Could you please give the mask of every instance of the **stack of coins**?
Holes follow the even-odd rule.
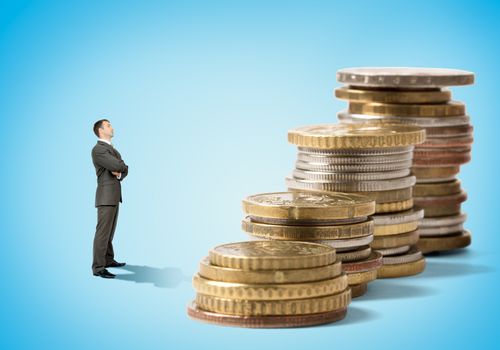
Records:
[[[414,145],[425,141],[425,130],[417,126],[357,124],[325,124],[302,127],[288,131],[288,141],[298,146],[298,157],[293,175],[286,180],[289,190],[330,191],[352,192],[365,195],[376,201],[376,214],[372,216],[374,223],[374,238],[371,247],[383,254],[383,265],[378,271],[378,278],[407,276],[419,273],[425,268],[425,261],[420,250],[414,246],[418,240],[418,224],[423,214],[421,210],[413,208],[412,188],[416,180],[410,173]]]
[[[425,253],[467,247],[471,241],[471,234],[462,227],[466,217],[461,211],[461,203],[468,198],[456,176],[460,166],[471,160],[472,133],[473,129],[463,103],[451,100],[451,92],[444,87],[473,84],[474,74],[466,71],[445,69],[419,68],[349,68],[338,71],[336,80],[347,85],[335,90],[336,97],[349,101],[349,109],[338,114],[339,119],[344,122],[362,122],[378,120],[417,125],[426,128],[427,140],[415,147],[412,172],[417,178],[417,183],[414,189],[414,203],[425,209],[425,217],[421,224],[419,247]]]
[[[336,260],[336,253],[334,249],[326,245],[304,242],[280,241],[268,241],[264,240],[225,244],[214,248],[209,252],[209,256],[201,261],[199,272],[193,276],[193,285],[197,293],[195,300],[188,307],[187,313],[191,318],[221,325],[225,325],[256,328],[293,327],[308,326],[333,322],[344,318],[351,299],[351,291],[349,287],[346,274],[342,272],[341,262]]]
[[[352,291],[352,297],[362,296],[366,291],[368,283],[376,279],[378,269],[382,264],[382,255],[371,250],[370,244],[373,239],[373,220],[367,217],[375,212],[375,202],[366,196],[342,193],[284,192],[277,193],[267,193],[250,196],[243,200],[243,209],[246,216],[242,222],[242,229],[256,239],[263,239],[301,241],[308,241],[327,245],[336,249],[338,258],[342,263],[343,269],[347,274],[349,285]]]

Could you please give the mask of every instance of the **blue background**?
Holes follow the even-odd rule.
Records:
[[[0,82],[1,228],[0,347],[5,348],[181,348],[206,347],[223,349],[288,348],[352,348],[493,347],[498,338],[499,289],[498,174],[500,10],[495,2],[419,1],[258,2],[70,1],[2,1],[0,8]],[[352,302],[348,317],[340,323],[307,329],[259,330],[219,327],[191,321],[185,314],[185,306],[195,295],[189,281],[200,259],[216,244],[247,239],[240,229],[241,199],[248,194],[284,190],[284,178],[293,168],[296,149],[286,141],[287,129],[300,125],[336,121],[336,114],[346,103],[332,98],[336,69],[353,66],[395,66],[456,67],[476,72],[475,86],[453,88],[454,99],[465,101],[475,127],[473,162],[463,167],[460,177],[470,197],[463,207],[469,215],[467,226],[473,233],[473,247],[459,253],[429,258],[427,271],[418,277],[373,282],[366,297]],[[89,154],[95,142],[91,124],[103,116],[110,119],[116,131],[113,141],[130,167],[130,174],[123,184],[124,198],[115,239],[117,258],[130,264],[119,280],[105,280],[91,276],[91,256],[96,217],[94,205],[95,175]]]

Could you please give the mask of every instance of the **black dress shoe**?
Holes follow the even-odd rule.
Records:
[[[115,278],[116,275],[115,275],[111,273],[105,269],[102,270],[96,273],[94,273],[94,276],[98,276],[103,278],[110,279]]]
[[[122,267],[126,265],[127,264],[123,262],[123,263],[118,262],[114,261],[113,262],[107,265],[106,264],[106,268],[113,267]]]

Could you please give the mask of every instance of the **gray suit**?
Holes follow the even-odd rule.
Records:
[[[99,140],[92,150],[92,160],[95,167],[97,178],[97,187],[95,199],[95,205],[98,209],[96,230],[93,247],[93,262],[92,266],[93,274],[103,270],[106,266],[114,261],[114,253],[112,244],[118,216],[119,204],[122,200],[121,189],[121,182],[128,174],[128,167],[123,161],[119,152],[112,146]],[[111,172],[121,172],[122,174],[119,181]]]

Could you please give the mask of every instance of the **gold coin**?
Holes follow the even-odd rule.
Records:
[[[281,269],[310,268],[332,264],[336,259],[335,249],[325,245],[307,242],[291,241],[281,241],[263,240],[261,241],[252,241],[232,243],[221,245],[214,248],[209,251],[210,263],[217,266],[241,269],[246,270],[266,270]]]
[[[388,203],[377,203],[376,206],[376,213],[381,213],[394,212],[406,210],[411,209],[413,206],[413,199],[409,199],[404,201]]]
[[[378,278],[389,278],[402,277],[409,276],[421,273],[425,268],[426,263],[425,262],[425,258],[422,258],[414,262],[399,264],[389,265],[385,265],[381,267],[378,271]]]
[[[452,181],[447,182],[435,183],[417,183],[414,187],[414,196],[417,197],[443,196],[455,194],[461,191],[461,182],[457,179]]]
[[[384,191],[359,192],[355,194],[361,194],[375,200],[377,204],[393,202],[397,202],[404,201],[408,200],[412,198],[413,187],[406,187],[406,188]]]
[[[440,206],[433,206],[427,207],[421,206],[424,210],[424,216],[425,218],[436,217],[447,216],[456,215],[460,213],[461,211],[461,204],[459,203],[457,204],[452,204]]]
[[[377,279],[377,274],[378,268],[366,271],[353,273],[347,273],[348,280],[349,286],[354,285],[368,283],[376,279]]]
[[[275,270],[249,271],[245,270],[222,267],[210,264],[209,258],[207,257],[200,262],[199,269],[200,276],[208,279],[226,282],[238,283],[259,284],[290,283],[300,283],[331,279],[341,274],[342,268],[340,260],[332,264],[313,268]]]
[[[209,311],[226,314],[248,316],[286,315],[309,314],[331,311],[347,307],[351,300],[351,292],[349,288],[344,291],[337,294],[313,298],[285,300],[244,300],[221,298],[197,293],[195,301],[200,308]]]
[[[293,129],[288,132],[288,141],[300,147],[309,147],[323,149],[344,149],[367,148],[380,148],[408,146],[422,143],[425,139],[425,130],[416,126],[397,125],[393,124],[374,125],[369,123],[360,123],[358,124],[327,124],[306,126]]]
[[[432,167],[417,167],[413,166],[412,169],[412,174],[416,176],[418,180],[419,179],[427,179],[448,178],[456,175],[459,173],[460,167],[458,166],[454,166]]]
[[[327,220],[344,219],[367,216],[373,214],[375,209],[375,202],[366,196],[348,193],[334,192],[327,193],[303,192],[292,192],[285,192],[267,193],[250,196],[243,200],[243,210],[247,215],[259,217],[294,220]]]
[[[387,249],[394,248],[402,246],[412,245],[416,243],[419,239],[419,234],[418,230],[414,231],[396,235],[375,237],[371,245],[372,249]]]
[[[254,222],[247,217],[242,222],[242,230],[257,238],[280,240],[304,240],[342,239],[360,237],[365,236],[373,233],[373,220],[371,219],[359,223],[340,225],[325,225],[317,226],[285,225],[269,224]]]
[[[367,283],[361,283],[363,284],[352,285],[350,286],[351,290],[351,296],[352,298],[356,298],[361,296],[364,295],[367,291]]]
[[[419,221],[411,221],[413,222],[408,222],[390,225],[375,225],[374,232],[374,236],[379,237],[379,236],[396,235],[417,230],[419,225]]]
[[[425,237],[420,238],[416,246],[425,254],[433,252],[443,251],[464,248],[471,244],[471,233],[467,230],[463,230],[460,234],[456,235],[433,237]]]
[[[341,87],[336,89],[335,90],[335,96],[340,99],[358,102],[373,102],[384,103],[407,104],[440,103],[448,102],[451,98],[451,94],[450,90],[395,90],[383,89],[385,90],[361,88]]]
[[[337,258],[344,263],[347,262],[353,262],[366,259],[370,257],[372,251],[370,246],[364,246],[359,249],[349,251],[341,252],[337,251]]]
[[[363,103],[351,101],[349,104],[349,112],[353,114],[364,114],[386,116],[413,117],[437,117],[460,116],[466,114],[465,107],[463,103],[455,101],[451,101],[447,103],[433,104],[399,104],[377,103]]]
[[[340,293],[348,287],[347,276],[343,274],[332,279],[305,283],[281,284],[247,284],[223,282],[206,279],[196,274],[193,278],[193,286],[198,293],[208,295],[215,296],[220,298],[252,300],[282,300],[311,298]]]

